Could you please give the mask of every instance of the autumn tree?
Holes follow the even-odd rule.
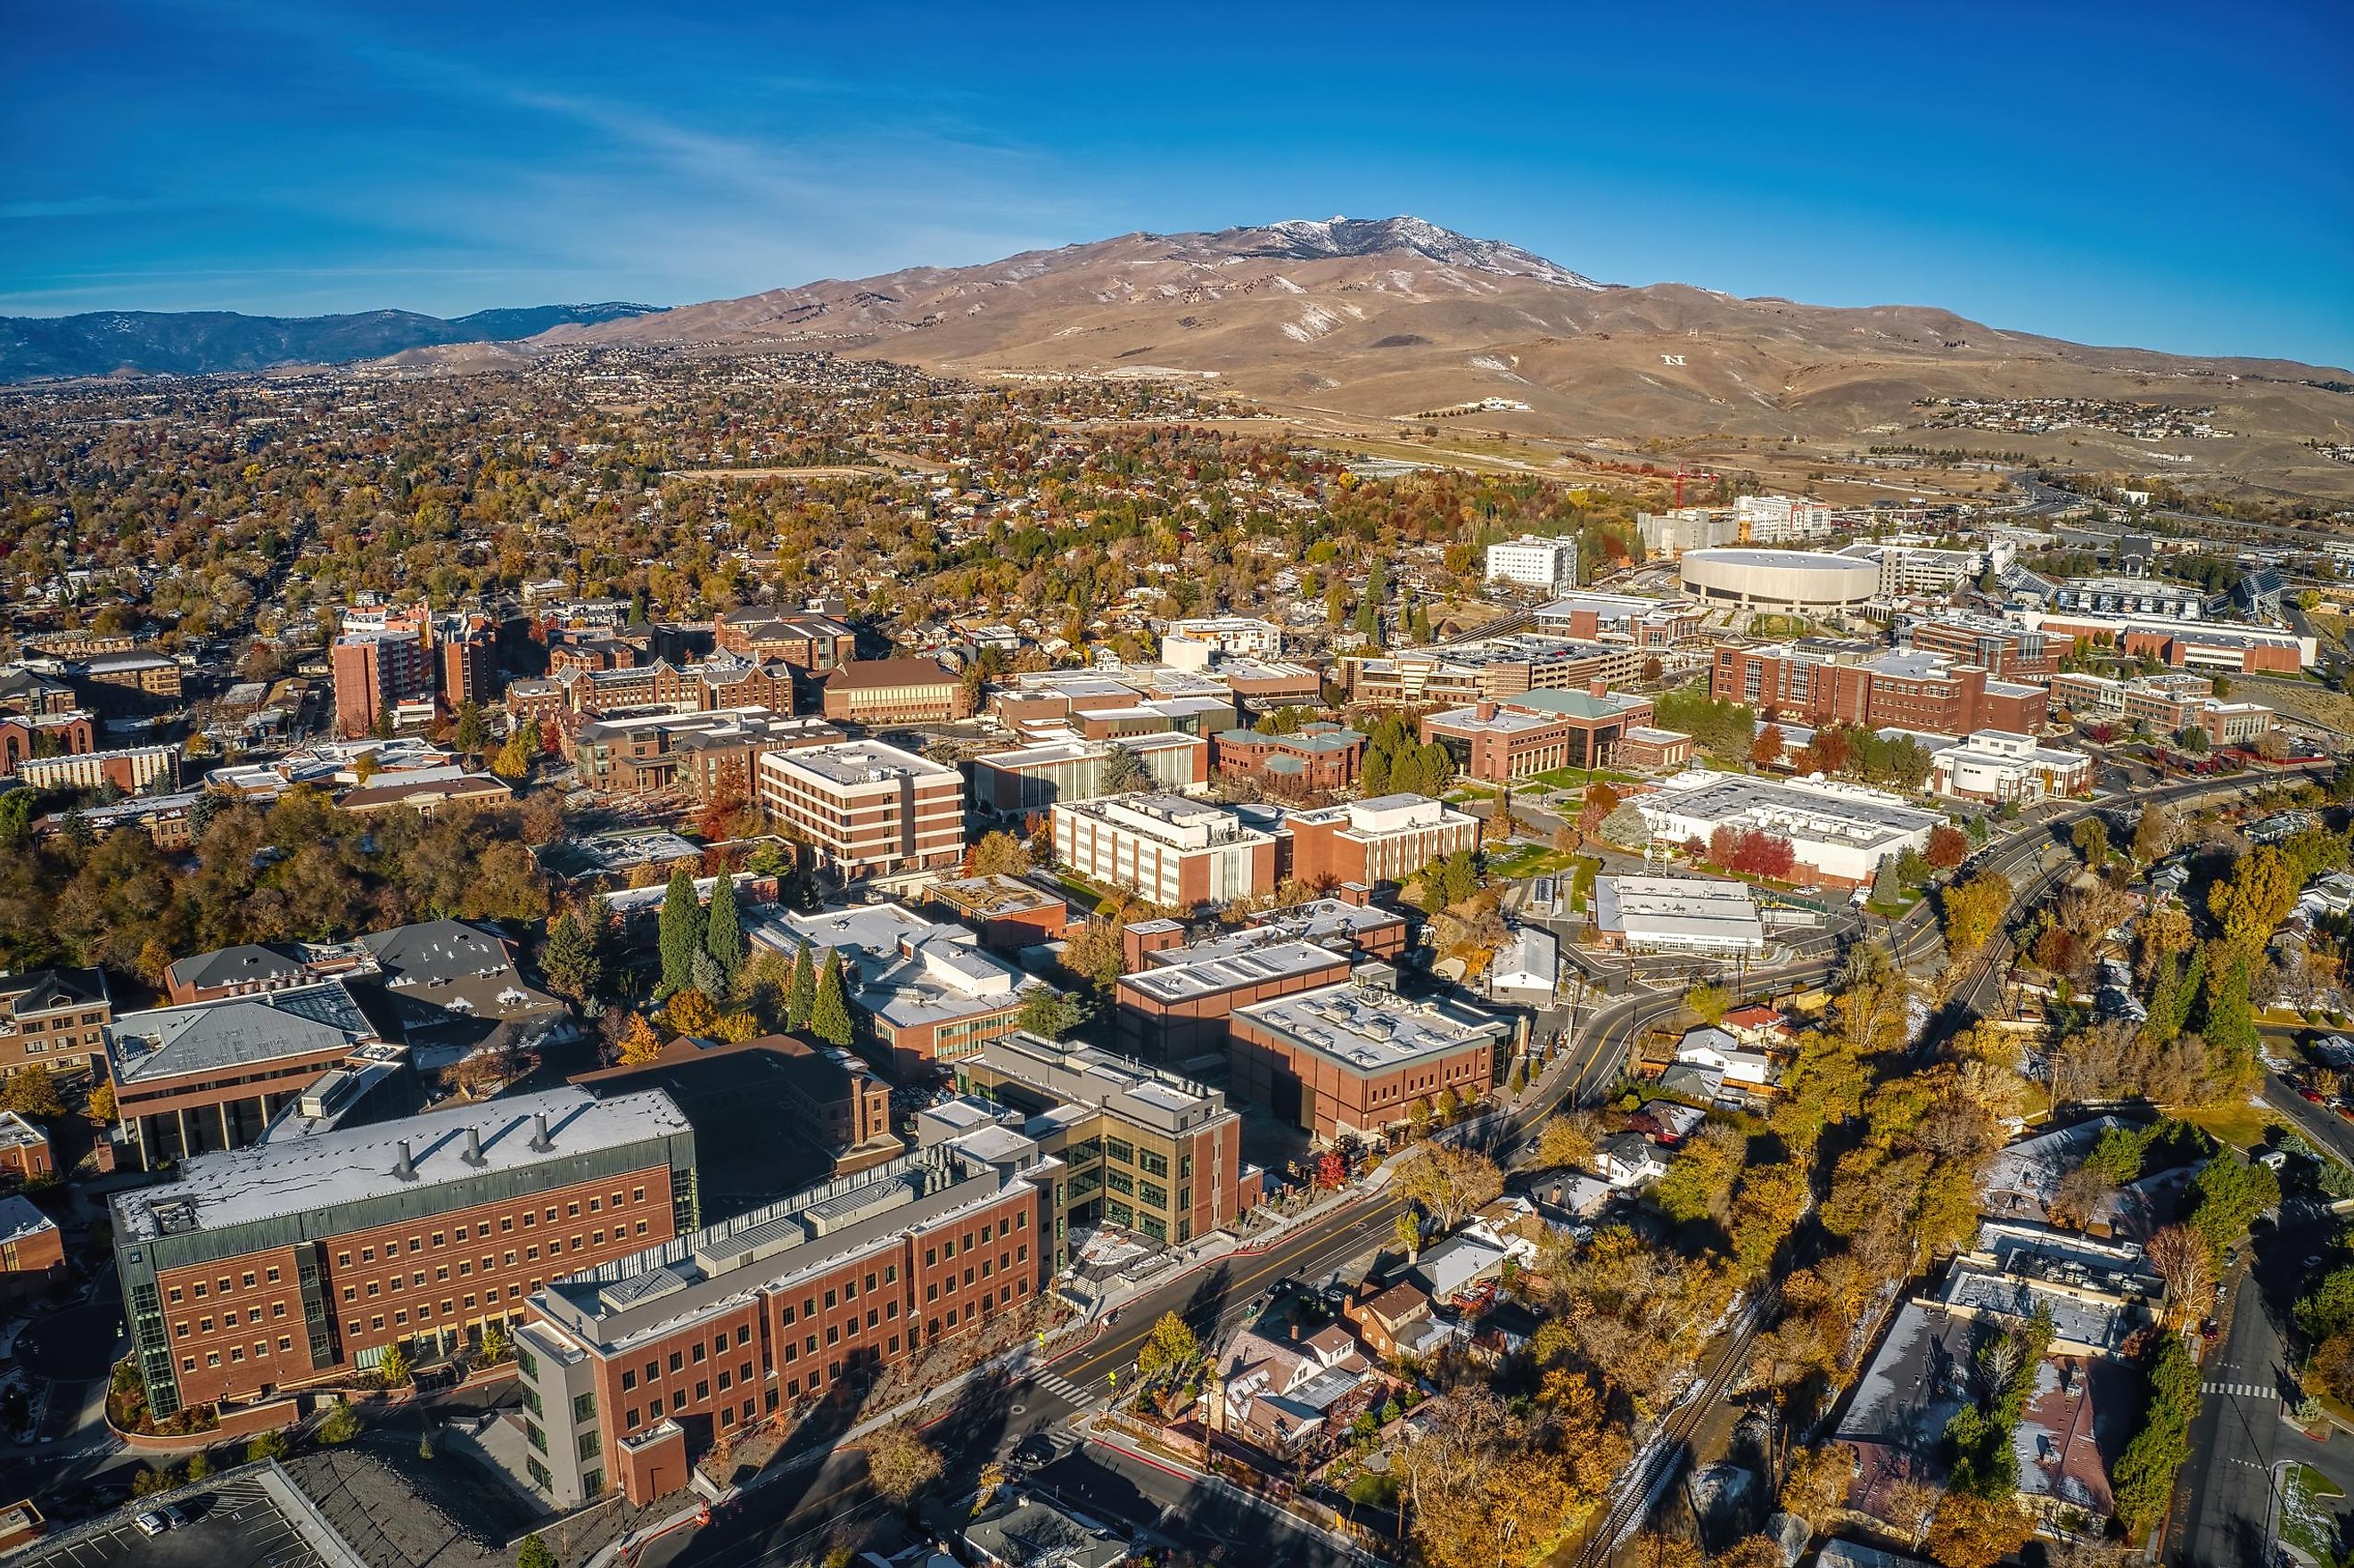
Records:
[[[1396,1169],[1395,1190],[1420,1203],[1442,1230],[1453,1229],[1502,1193],[1502,1172],[1494,1161],[1479,1152],[1438,1143],[1424,1143]]]
[[[2149,1236],[2145,1254],[2164,1287],[2163,1320],[2168,1327],[2179,1329],[2204,1311],[2209,1300],[2213,1276],[2213,1259],[2202,1236],[2189,1225],[2179,1224],[2164,1226]]]
[[[906,1509],[942,1474],[940,1455],[907,1423],[894,1421],[860,1439],[857,1446],[865,1459],[868,1479],[877,1492],[896,1508]]]
[[[1968,856],[1970,842],[1967,834],[1948,823],[1940,823],[1932,828],[1924,849],[1924,854],[1931,866],[1941,871],[1950,871],[1959,866]]]
[[[1734,999],[1727,988],[1712,983],[1703,983],[1690,987],[1684,996],[1684,1005],[1706,1025],[1720,1025]]]
[[[662,1038],[643,1016],[632,1013],[620,1039],[619,1064],[625,1066],[643,1065],[652,1061],[662,1047]]]
[[[1592,1158],[1599,1143],[1601,1132],[1599,1121],[1591,1112],[1575,1112],[1553,1117],[1543,1124],[1539,1136],[1537,1154],[1541,1165],[1554,1169],[1580,1166]]]
[[[993,831],[983,835],[971,852],[969,863],[972,874],[1022,876],[1032,871],[1032,856],[1026,844],[1014,834],[1002,831]]]
[[[1197,1365],[1204,1351],[1195,1333],[1174,1310],[1163,1312],[1138,1350],[1136,1362],[1139,1378],[1148,1384],[1165,1376],[1180,1382]]]
[[[2014,890],[2007,876],[1988,868],[1942,893],[1946,946],[1956,959],[1965,959],[1976,954],[1999,931],[2010,906]]]
[[[1727,1216],[1737,1179],[1746,1160],[1747,1139],[1739,1130],[1725,1122],[1711,1120],[1685,1144],[1666,1173],[1651,1189],[1651,1197],[1671,1219],[1682,1223]]]
[[[1769,721],[1759,727],[1748,749],[1748,759],[1754,767],[1762,768],[1778,765],[1783,758],[1786,743],[1785,733],[1778,724]]]
[[[1086,1020],[1086,1008],[1077,998],[1042,984],[1026,990],[1017,1019],[1019,1028],[1046,1039],[1057,1041],[1065,1039]]]
[[[673,993],[664,1007],[657,1016],[663,1029],[672,1034],[705,1038],[712,1037],[720,1015],[709,994],[698,988],[691,986]]]
[[[2087,864],[2097,871],[2107,862],[2110,850],[2107,830],[2105,821],[2098,816],[2087,816],[2077,822],[2071,835],[2072,844],[2084,857]]]

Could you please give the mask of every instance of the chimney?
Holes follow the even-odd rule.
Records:
[[[391,1173],[398,1179],[405,1181],[417,1180],[418,1176],[413,1164],[409,1141],[401,1139],[398,1143],[398,1155]]]
[[[1607,693],[1607,683],[1599,677],[1590,681],[1589,691],[1590,695],[1597,699],[1605,697]]]
[[[1475,705],[1475,715],[1481,722],[1492,720],[1496,715],[1498,705],[1493,700],[1482,699]]]
[[[461,1157],[468,1165],[479,1167],[486,1162],[482,1150],[478,1128],[470,1126],[466,1128],[465,1148]]]
[[[547,1116],[545,1111],[535,1114],[535,1135],[528,1146],[534,1152],[546,1152],[553,1148]]]

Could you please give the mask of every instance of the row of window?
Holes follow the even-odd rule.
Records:
[[[488,1239],[493,1234],[489,1221],[472,1224],[458,1224],[451,1233],[432,1232],[430,1245],[437,1250],[454,1241],[461,1243],[472,1239]],[[541,1213],[527,1210],[519,1216],[522,1228],[534,1229],[541,1221]],[[425,1251],[425,1239],[420,1234],[407,1237],[407,1251],[412,1255]],[[583,1213],[583,1202],[575,1199],[564,1205],[564,1217],[579,1218]],[[364,1264],[376,1261],[377,1248],[372,1245],[358,1248],[358,1261]],[[518,1215],[502,1215],[497,1228],[503,1234],[515,1231]],[[588,1214],[601,1213],[609,1201],[593,1196],[585,1201]],[[647,1200],[644,1186],[631,1188],[629,1202],[642,1205]],[[337,1266],[353,1267],[355,1254],[346,1249],[337,1254]],[[552,1204],[544,1210],[545,1224],[558,1224],[559,1210]],[[387,1260],[400,1255],[399,1242],[385,1243],[383,1252]],[[610,1194],[610,1206],[616,1211],[624,1206],[622,1193],[618,1190]],[[246,1284],[253,1283],[249,1274]],[[576,1235],[573,1245],[580,1245]]]
[[[267,1359],[272,1354],[269,1341],[256,1339],[251,1344],[252,1357],[257,1360]],[[239,1364],[248,1359],[243,1345],[229,1346],[226,1352],[228,1361]],[[206,1352],[203,1362],[207,1367],[217,1368],[223,1364],[223,1351],[217,1350]],[[292,1336],[281,1335],[276,1340],[276,1352],[282,1355],[292,1352]],[[193,1373],[197,1368],[196,1357],[185,1354],[181,1359],[181,1372]]]

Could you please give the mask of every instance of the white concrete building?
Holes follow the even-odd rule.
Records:
[[[2042,746],[2031,736],[1997,729],[1982,729],[1958,740],[1903,732],[1932,750],[1931,789],[1940,795],[1970,800],[2032,802],[2050,796],[2074,797],[2089,790],[2092,780],[2092,758],[2084,753]]]
[[[1765,949],[1763,927],[1747,883],[1674,876],[1601,875],[1595,881],[1594,924],[1603,944],[1638,953],[1759,957]]]
[[[1241,617],[1194,617],[1170,621],[1169,634],[1213,645],[1221,654],[1279,660],[1284,651],[1284,631],[1279,626],[1263,620]]]
[[[1734,498],[1734,518],[1745,541],[1756,544],[1777,544],[1825,538],[1832,530],[1833,510],[1828,503],[1779,495],[1746,495]]]
[[[1142,897],[1164,907],[1191,910],[1206,904],[1222,904],[1266,891],[1275,885],[1276,841],[1271,834],[1248,826],[1236,813],[1223,805],[1169,794],[1140,794],[1055,804],[1052,818],[1056,860],[1098,884],[1130,888]]]
[[[1517,540],[1493,544],[1487,549],[1485,580],[1490,583],[1507,582],[1552,593],[1575,585],[1577,541],[1575,536],[1545,539],[1525,535]]]
[[[1849,887],[1867,885],[1882,857],[1925,848],[1930,830],[1945,820],[1942,814],[1912,807],[1894,795],[1860,786],[1817,779],[1774,780],[1696,769],[1665,779],[1659,790],[1630,800],[1650,826],[1654,842],[1673,846],[1709,842],[1719,827],[1766,832],[1790,842],[1796,858],[1796,880]]]

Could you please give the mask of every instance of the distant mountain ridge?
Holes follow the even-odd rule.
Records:
[[[451,319],[398,310],[295,318],[211,313],[99,312],[54,318],[0,317],[0,380],[108,376],[119,373],[195,375],[252,371],[287,364],[324,363],[376,358],[420,347],[525,339],[561,326],[588,326],[656,313],[660,307],[616,302],[489,309]]]

